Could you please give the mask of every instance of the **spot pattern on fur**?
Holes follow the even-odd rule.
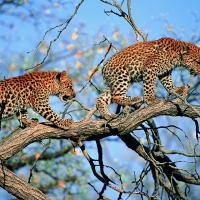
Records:
[[[108,105],[112,102],[125,106],[130,106],[142,101],[142,97],[127,97],[126,94],[132,83],[136,82],[143,81],[144,85],[144,101],[149,104],[161,101],[161,100],[155,97],[155,84],[157,76],[167,91],[172,90],[177,91],[181,95],[185,96],[188,90],[188,86],[183,86],[179,89],[174,87],[171,75],[172,70],[177,67],[180,66],[187,68],[192,76],[200,75],[200,48],[191,43],[181,41],[169,38],[162,38],[158,40],[137,43],[128,47],[117,53],[107,60],[102,70],[103,78],[108,88],[96,99],[97,107],[101,114],[106,119],[107,119],[117,116],[114,114],[110,114],[107,109]]]
[[[32,108],[35,112],[39,114],[46,119],[50,121],[56,125],[64,128],[72,126],[74,123],[74,121],[70,119],[61,119],[52,109],[49,104],[49,100],[50,96],[54,95],[59,97],[62,102],[65,102],[69,99],[75,97],[75,93],[73,84],[71,78],[67,75],[66,71],[58,72],[45,71],[43,72],[36,72],[28,73],[24,75],[7,79],[0,81],[0,119],[6,118],[16,114],[19,120],[24,127],[32,123],[32,120],[28,119],[27,114],[27,108]]]

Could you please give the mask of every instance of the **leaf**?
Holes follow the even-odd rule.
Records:
[[[78,33],[76,32],[75,31],[72,35],[72,40],[76,40],[78,37]]]
[[[79,51],[75,54],[75,58],[78,59],[82,57],[82,52]]]

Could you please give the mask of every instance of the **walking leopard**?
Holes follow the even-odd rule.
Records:
[[[192,76],[200,75],[200,48],[191,43],[173,39],[171,38],[160,38],[162,39],[144,42],[139,42],[124,49],[109,58],[104,65],[102,70],[103,78],[108,88],[97,98],[96,103],[97,107],[101,114],[106,120],[114,117],[117,115],[109,113],[107,107],[112,102],[125,106],[130,106],[142,101],[142,97],[139,96],[135,97],[127,97],[126,94],[132,83],[143,81],[144,85],[144,101],[148,104],[156,103],[161,101],[159,98],[155,97],[155,84],[157,76],[167,91],[173,90],[183,96],[185,96],[188,90],[188,86],[183,86],[176,88],[173,83],[171,73],[174,68],[181,66],[187,68]]]

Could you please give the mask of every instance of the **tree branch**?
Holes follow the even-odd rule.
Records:
[[[6,160],[11,157],[31,143],[45,139],[49,138],[56,139],[66,139],[70,138],[71,140],[76,141],[93,140],[103,138],[112,135],[124,135],[129,133],[133,131],[141,124],[148,119],[158,116],[162,115],[177,116],[184,116],[192,118],[198,117],[198,114],[186,105],[184,104],[174,104],[171,102],[161,102],[161,103],[148,106],[140,109],[125,117],[112,120],[109,124],[104,120],[95,120],[83,121],[75,124],[75,126],[66,131],[58,128],[49,123],[42,123],[37,125],[33,127],[29,127],[25,129],[18,128],[12,133],[3,139],[0,143],[0,157],[2,160]],[[198,112],[200,112],[200,106],[192,105]]]
[[[147,35],[144,34],[137,26],[134,21],[132,17],[131,6],[131,0],[127,0],[127,4],[128,14],[127,13],[123,11],[122,6],[123,5],[119,5],[116,1],[117,0],[113,0],[113,3],[111,3],[105,0],[99,0],[102,2],[106,4],[108,4],[116,8],[117,8],[120,13],[120,14],[117,13],[112,10],[110,11],[103,11],[107,14],[110,13],[117,15],[117,16],[122,17],[130,24],[134,31],[136,36],[136,41],[139,41],[139,36],[141,36],[143,40],[143,41],[147,41]]]
[[[192,118],[198,117],[198,113],[186,105],[181,103],[175,104],[172,102],[161,102],[161,103],[152,105],[145,107],[141,108],[126,116],[122,118],[115,119],[107,124],[105,120],[95,120],[83,121],[75,124],[75,126],[66,131],[58,128],[53,125],[49,123],[44,123],[38,124],[33,127],[28,127],[24,129],[19,128],[9,135],[3,139],[0,143],[0,158],[2,162],[8,159],[23,149],[28,145],[36,141],[40,141],[43,139],[51,138],[52,139],[70,139],[73,141],[80,143],[80,141],[89,140],[87,141],[99,139],[112,135],[117,135],[121,138],[125,138],[140,125],[145,121],[154,117],[162,115],[177,116],[184,116]],[[173,174],[173,177],[180,181],[193,184],[200,185],[199,179],[188,173],[187,174],[181,173],[179,169],[164,155],[160,153],[153,151],[152,154],[154,159],[158,162],[162,164],[164,163],[163,169],[165,174]],[[131,147],[135,151],[146,160],[151,162],[152,159],[150,158],[149,153],[150,149],[139,143],[139,145],[135,145],[131,142]],[[3,177],[6,175],[0,175],[1,186],[4,187],[3,182],[8,180]],[[200,112],[200,106],[193,105],[196,111]],[[107,184],[108,187],[115,189],[111,184]],[[6,171],[4,173],[10,173],[12,172]],[[129,143],[132,139],[128,139]],[[126,192],[122,190],[122,193]],[[14,173],[12,176],[15,177]],[[127,144],[127,139],[125,143]],[[11,193],[15,195],[15,193]]]
[[[45,56],[42,61],[33,67],[31,68],[25,69],[28,70],[34,68],[43,64],[45,61],[48,55],[50,50],[53,43],[58,40],[61,34],[67,27],[70,22],[77,13],[77,12],[79,8],[83,2],[85,0],[81,0],[77,6],[76,7],[73,13],[68,20],[67,20],[63,23],[56,26],[52,28],[51,28],[47,31],[45,33],[42,40],[40,41],[36,47],[36,48],[29,52],[26,53],[29,53],[36,50],[38,47],[44,40],[48,32],[50,32],[52,30],[62,26],[65,25],[62,29],[59,30],[57,35],[56,38],[51,41],[50,42],[50,43]]]
[[[1,164],[0,167],[0,186],[16,197],[20,199],[25,199],[44,200],[50,200],[50,198],[45,195],[39,190],[27,183],[18,177],[12,172],[5,167],[5,166]]]

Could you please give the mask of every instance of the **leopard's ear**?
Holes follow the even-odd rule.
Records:
[[[60,73],[56,75],[56,81],[60,83],[61,82],[63,82],[67,80],[68,78],[66,71],[65,70]]]

